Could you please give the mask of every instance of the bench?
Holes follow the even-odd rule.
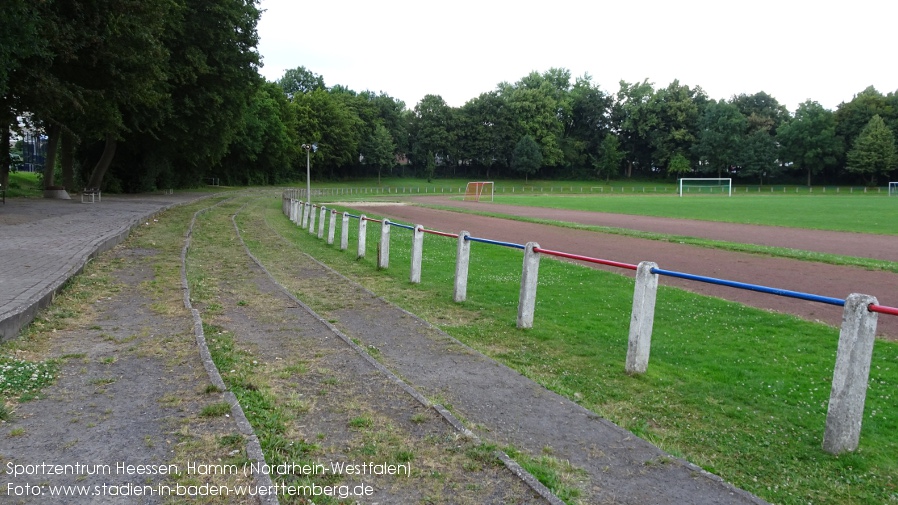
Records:
[[[84,188],[81,194],[81,202],[85,204],[85,197],[90,197],[90,203],[94,203],[96,201],[101,201],[101,192],[99,188]]]

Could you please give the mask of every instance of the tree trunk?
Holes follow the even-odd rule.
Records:
[[[57,124],[51,124],[47,131],[48,138],[47,151],[44,168],[43,183],[44,189],[50,189],[55,184],[54,178],[57,150],[61,133],[61,126]]]
[[[10,137],[10,129],[8,124],[4,124],[2,131],[2,140],[0,140],[0,183],[4,192],[4,204],[5,202],[5,193],[9,188],[10,155],[9,139]]]
[[[74,153],[74,135],[69,131],[64,131],[62,134],[60,148],[60,156],[62,168],[62,172],[63,184],[67,191],[75,191],[73,161]]]
[[[94,168],[90,179],[87,184],[87,188],[100,188],[106,172],[114,157],[117,144],[115,137],[112,134],[108,133],[106,135],[104,151]]]

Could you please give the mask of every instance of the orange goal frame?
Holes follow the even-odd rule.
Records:
[[[464,201],[480,201],[488,195],[489,201],[493,201],[494,191],[494,182],[468,182],[465,190]]]

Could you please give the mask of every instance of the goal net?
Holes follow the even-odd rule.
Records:
[[[679,183],[678,193],[680,197],[691,194],[703,194],[707,195],[712,194],[732,196],[732,178],[680,178]]]
[[[467,184],[465,194],[463,199],[466,201],[479,201],[484,200],[493,201],[494,186],[494,182],[469,182]]]
[[[889,188],[888,186],[889,196],[898,196],[898,182],[889,182]]]

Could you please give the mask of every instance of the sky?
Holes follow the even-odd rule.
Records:
[[[407,1],[403,0],[306,2],[294,0],[260,0],[263,13],[258,28],[263,66],[260,73],[270,81],[277,81],[286,70],[302,66],[323,78],[328,87],[339,84],[358,92],[368,90],[401,99],[410,110],[427,94],[440,95],[450,106],[457,107],[504,82],[514,83],[534,70],[541,73],[553,67],[569,69],[573,78],[588,74],[604,92],[617,93],[620,81],[653,83],[656,89],[665,87],[675,79],[691,87],[700,86],[711,99],[728,99],[735,95],[765,91],[793,112],[801,101],[813,100],[831,110],[871,85],[884,94],[898,90],[898,68],[895,64],[893,32],[898,13],[896,0],[863,0],[818,2],[789,0],[744,2],[691,0],[659,1],[552,0],[541,3],[499,0]]]

